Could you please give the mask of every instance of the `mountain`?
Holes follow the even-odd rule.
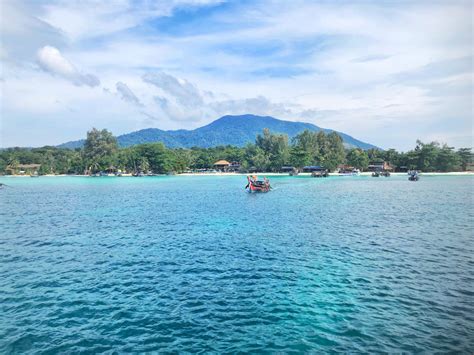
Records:
[[[309,123],[286,121],[267,116],[248,115],[233,116],[229,115],[220,118],[205,126],[192,130],[170,130],[166,131],[155,128],[149,128],[126,134],[117,137],[120,146],[125,147],[144,143],[157,142],[161,142],[170,148],[175,148],[179,147],[188,148],[196,146],[199,147],[211,147],[221,145],[228,145],[243,146],[249,142],[254,142],[257,135],[262,133],[263,129],[267,128],[273,133],[280,133],[287,134],[290,139],[305,130],[318,131],[322,130],[327,133],[332,132],[333,130],[321,128],[315,125]],[[342,138],[346,147],[356,147],[364,149],[377,148],[376,146],[358,140],[344,133],[336,131]],[[84,140],[67,142],[58,146],[60,147],[73,149],[80,147],[84,144]]]

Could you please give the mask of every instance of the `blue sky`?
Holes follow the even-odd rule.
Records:
[[[231,1],[209,0],[141,1],[116,0],[106,1],[5,1],[0,2],[1,30],[1,95],[0,146],[38,146],[82,138],[90,127],[107,128],[117,135],[144,128],[190,129],[204,125],[223,115],[251,113],[291,120],[311,122],[322,127],[335,129],[384,148],[411,149],[418,138],[424,141],[438,140],[456,147],[473,145],[473,44],[472,1]]]

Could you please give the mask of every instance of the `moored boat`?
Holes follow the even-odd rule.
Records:
[[[262,180],[258,180],[258,176],[247,176],[248,183],[245,188],[249,193],[265,192],[269,192],[271,190],[271,186],[269,181],[266,177]]]
[[[314,177],[319,178],[324,177],[328,177],[328,175],[329,175],[327,170],[322,170],[324,171],[315,171],[311,173],[311,176]]]
[[[299,174],[299,170],[295,167],[291,166],[282,166],[280,170],[281,172],[285,173],[289,173],[290,176],[297,176]]]
[[[357,176],[360,174],[360,170],[352,166],[344,164],[340,164],[339,166],[338,164],[337,171],[339,176]]]
[[[419,175],[417,171],[411,171],[408,173],[409,177],[408,180],[411,181],[418,181],[419,179]]]
[[[303,172],[310,173],[312,177],[328,177],[328,169],[322,166],[304,166],[303,168]]]

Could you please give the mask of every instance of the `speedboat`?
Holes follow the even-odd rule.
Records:
[[[351,169],[340,169],[338,174],[340,175],[338,176],[358,176],[360,174],[360,170],[355,168]]]
[[[408,173],[409,177],[408,180],[411,181],[418,181],[419,179],[419,175],[417,171],[411,171]]]

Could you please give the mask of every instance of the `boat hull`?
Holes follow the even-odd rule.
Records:
[[[271,187],[268,181],[263,182],[261,181],[255,181],[248,178],[248,184],[246,188],[249,193],[265,193],[270,191]]]
[[[268,187],[262,188],[253,186],[249,186],[247,189],[248,192],[251,193],[265,193],[270,191],[270,187]]]

